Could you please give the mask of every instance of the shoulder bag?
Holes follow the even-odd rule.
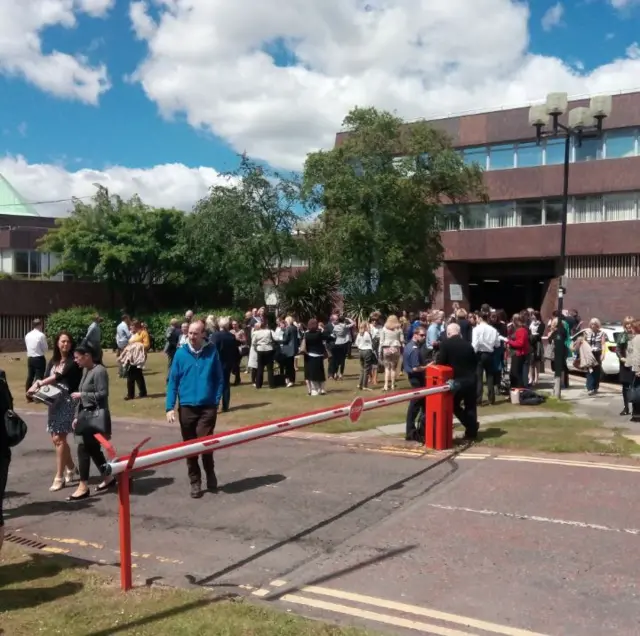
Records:
[[[79,412],[76,425],[75,432],[77,435],[92,434],[99,433],[105,436],[110,436],[111,432],[110,412],[103,408],[90,409],[92,410],[83,409]]]

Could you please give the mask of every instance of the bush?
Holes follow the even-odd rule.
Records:
[[[101,315],[104,319],[101,327],[102,340],[101,345],[103,349],[110,349],[114,346],[116,322],[116,317],[107,315],[93,307],[75,307],[70,309],[57,311],[48,317],[45,324],[45,332],[48,338],[50,346],[53,346],[55,337],[58,332],[65,330],[71,334],[77,344],[83,340],[92,321],[93,316],[97,313]]]
[[[93,307],[75,307],[70,309],[58,311],[50,315],[46,321],[45,330],[51,346],[56,334],[62,330],[68,331],[78,343],[83,339],[92,320],[93,315],[97,313],[103,317],[102,329],[102,349],[109,350],[115,347],[116,328],[121,316],[118,314],[100,311]],[[164,346],[166,330],[172,318],[182,319],[186,310],[181,309],[174,311],[166,311],[150,314],[144,312],[138,313],[134,317],[142,322],[147,323],[150,336],[155,340],[156,348],[160,349]],[[235,319],[240,319],[245,315],[241,310],[224,308],[209,310],[196,310],[196,315],[204,319],[207,315],[212,314],[216,316],[230,316]]]
[[[310,318],[316,318],[320,320],[327,320],[338,302],[338,276],[336,272],[325,268],[313,268],[301,271],[298,275],[290,279],[282,285],[279,291],[281,309],[294,316],[299,320],[306,323]]]

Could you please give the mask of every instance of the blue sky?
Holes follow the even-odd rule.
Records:
[[[262,161],[290,170],[301,167],[306,152],[329,145],[349,107],[368,102],[413,118],[430,114],[426,104],[448,112],[501,105],[502,95],[515,105],[565,86],[569,94],[640,87],[640,65],[632,48],[639,38],[640,3],[630,0],[567,0],[562,3],[539,0],[529,3],[528,18],[523,3],[506,0],[389,0],[426,42],[435,42],[423,65],[415,52],[388,44],[404,37],[401,27],[381,14],[378,0],[368,3],[376,23],[363,29],[361,0],[307,0],[308,12],[295,9],[306,3],[266,0],[257,5],[245,0],[191,0],[192,11],[170,16],[158,6],[120,0],[99,18],[80,11],[79,7],[106,5],[115,0],[50,0],[61,5],[74,1],[76,26],[29,27],[41,40],[40,60],[55,51],[65,53],[88,70],[104,63],[112,88],[95,96],[95,105],[62,80],[55,90],[45,81],[28,79],[23,71],[8,73],[12,61],[0,45],[0,170],[30,201],[91,193],[90,183],[107,180],[128,195],[137,189],[153,199],[159,186],[169,192],[170,203],[186,207],[215,180],[215,172],[227,172],[237,164],[236,152],[245,150]],[[16,29],[25,28],[24,0],[0,0],[0,12],[15,18]],[[155,168],[168,164],[180,164],[174,183],[162,185],[169,177]],[[461,42],[465,18],[476,31],[478,43]],[[410,73],[421,73],[424,95],[410,92]],[[451,61],[462,67],[456,78],[437,74]],[[600,68],[619,58],[625,62],[615,73],[602,73]],[[436,42],[449,31],[456,44]],[[449,8],[458,5],[469,9],[454,15]],[[483,4],[490,7],[491,20],[487,22]],[[130,14],[132,3],[139,9],[134,20]],[[130,77],[137,71],[144,84]],[[452,90],[437,89],[446,81]],[[555,19],[543,20],[549,10]],[[429,12],[438,13],[436,24]],[[98,173],[77,174],[87,169]]]

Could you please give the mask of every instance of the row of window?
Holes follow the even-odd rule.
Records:
[[[47,274],[50,270],[56,266],[59,261],[55,254],[43,253],[33,250],[17,250],[5,249],[0,251],[0,272],[11,275],[17,278],[40,278]],[[50,278],[50,280],[66,280],[69,278],[60,273]]]
[[[548,165],[564,164],[565,138],[547,138],[539,145],[534,141],[470,147],[461,150],[464,162],[469,165],[476,163],[486,170],[500,170]],[[599,138],[584,138],[580,146],[573,141],[571,149],[571,162],[579,162],[606,159],[631,157],[639,155],[639,130],[635,128],[608,130]]]
[[[574,279],[579,278],[598,278],[602,279],[617,278],[635,278],[640,276],[640,254],[622,254],[618,255],[605,255],[571,256],[567,258],[565,274],[568,278]]]
[[[562,200],[557,198],[545,199],[493,202],[486,204],[473,204],[456,208],[449,206],[444,226],[444,231],[466,229],[487,229],[511,227],[549,225],[562,223]],[[574,197],[569,199],[568,214],[568,223],[593,223],[605,221],[626,221],[640,219],[639,206],[640,193],[623,193],[600,196]]]

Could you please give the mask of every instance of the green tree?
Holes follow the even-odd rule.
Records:
[[[401,304],[422,301],[431,294],[436,284],[435,271],[441,262],[443,253],[440,234],[445,214],[444,204],[459,204],[477,198],[485,199],[481,170],[476,166],[466,166],[446,134],[423,122],[407,124],[393,114],[370,108],[355,108],[342,122],[346,131],[334,149],[310,154],[305,163],[303,179],[303,201],[308,206],[322,211],[319,221],[321,229],[316,238],[321,248],[317,252],[325,263],[340,270],[341,290],[346,298],[357,297],[361,306],[370,303],[393,308]]]
[[[187,244],[192,261],[205,279],[211,277],[225,279],[232,288],[236,304],[242,301],[254,301],[261,297],[264,283],[269,283],[277,289],[281,282],[281,273],[289,267],[290,260],[296,253],[295,227],[298,221],[299,186],[294,179],[271,172],[242,155],[239,170],[228,175],[228,183],[212,187],[208,195],[197,203],[187,222]]]
[[[74,209],[69,217],[58,220],[57,226],[48,232],[40,242],[39,250],[56,253],[60,261],[51,273],[64,271],[82,279],[107,282],[113,290],[120,289],[130,310],[136,308],[136,290],[160,283],[177,284],[184,282],[187,251],[184,235],[185,222],[183,213],[174,209],[158,209],[146,206],[137,195],[126,201],[118,196],[111,196],[105,188],[100,188],[90,205],[78,200],[74,201]]]

